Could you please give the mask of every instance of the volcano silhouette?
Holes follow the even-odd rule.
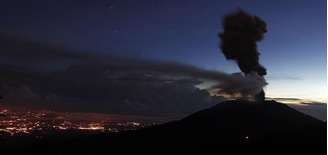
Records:
[[[326,123],[299,112],[283,104],[273,101],[266,101],[265,104],[258,104],[247,101],[235,100],[220,103],[213,107],[195,113],[183,119],[151,127],[133,131],[122,132],[115,134],[83,135],[84,134],[76,135],[72,134],[56,136],[51,136],[33,144],[28,150],[59,154],[74,152],[92,153],[99,152],[153,152],[206,152],[208,151],[220,153],[228,151],[242,151],[246,149],[253,149],[274,152],[283,152],[290,151],[294,153],[326,154]]]
[[[290,150],[294,149],[293,153],[307,151],[315,154],[320,152],[325,155],[326,147],[326,123],[299,112],[283,104],[273,101],[268,101],[264,104],[257,104],[252,102],[235,100],[220,103],[213,107],[193,114],[179,121],[169,123],[151,128],[141,130],[134,133],[132,132],[117,139],[120,142],[114,142],[116,148],[121,148],[118,146],[131,146],[131,151],[192,151],[210,151],[219,152],[232,147],[233,149],[244,148],[265,149]]]

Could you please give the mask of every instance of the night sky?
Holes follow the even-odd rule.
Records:
[[[269,84],[266,89],[268,97],[291,97],[322,101],[326,100],[326,0],[274,0],[270,1],[256,0],[178,0],[165,0],[160,1],[146,0],[99,0],[95,1],[85,0],[64,0],[60,1],[50,0],[33,0],[27,1],[19,0],[1,1],[0,10],[0,31],[28,38],[33,40],[62,46],[77,51],[92,51],[96,54],[114,54],[129,57],[156,60],[165,60],[185,63],[208,69],[220,70],[228,73],[239,72],[238,66],[234,62],[225,60],[218,47],[219,40],[217,36],[218,31],[222,31],[221,22],[223,16],[240,7],[247,11],[260,17],[266,21],[268,26],[268,31],[263,41],[258,44],[261,55],[260,61],[266,67],[268,72],[267,79]]]

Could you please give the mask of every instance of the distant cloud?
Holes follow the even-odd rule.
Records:
[[[270,73],[267,77],[268,80],[293,80],[291,81],[296,80],[304,80],[300,77],[289,75],[270,75]]]
[[[327,104],[313,103],[309,103],[305,104],[289,104],[287,105],[299,111],[315,118],[319,119],[323,121],[327,121]]]
[[[284,103],[300,112],[304,113],[318,119],[325,121],[327,120],[327,105],[326,103],[322,103],[309,100],[307,100],[296,98],[270,98],[268,97],[265,99],[270,100],[274,100],[278,102]]]
[[[273,98],[267,97],[267,99],[275,100],[279,102],[291,104],[300,104],[307,105],[312,104],[310,105],[319,104],[325,104],[323,103],[322,103],[314,101],[304,99],[296,98]]]

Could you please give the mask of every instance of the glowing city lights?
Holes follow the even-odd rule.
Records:
[[[75,130],[95,132],[117,132],[127,130],[133,130],[144,127],[146,125],[138,122],[129,121],[125,122],[121,122],[99,121],[102,119],[94,120],[90,120],[79,118],[72,118],[71,113],[64,113],[48,111],[13,111],[0,107],[0,135],[5,134],[13,135],[28,134],[32,133],[45,131],[50,130],[60,131],[67,130]]]

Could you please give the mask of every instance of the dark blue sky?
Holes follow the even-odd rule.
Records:
[[[0,31],[12,33],[44,42],[63,45],[69,48],[94,51],[96,53],[113,53],[131,57],[176,61],[195,65],[203,68],[221,70],[228,72],[235,72],[239,71],[237,67],[233,62],[225,60],[223,55],[219,51],[217,34],[221,29],[221,19],[225,14],[235,10],[239,7],[261,17],[267,22],[268,30],[264,40],[258,44],[262,54],[260,62],[268,69],[268,80],[270,84],[267,89],[269,96],[294,97],[321,100],[326,98],[326,5],[326,0],[273,0],[269,1],[257,0],[160,0],[99,0],[95,1],[87,0],[32,0],[28,1],[8,0],[2,2],[0,6],[0,16],[1,20]]]

